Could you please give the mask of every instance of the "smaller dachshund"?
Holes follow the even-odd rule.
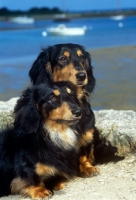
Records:
[[[81,118],[82,114],[79,101],[77,97],[76,88],[71,83],[65,82],[57,82],[50,85],[44,83],[27,89],[23,92],[21,97],[18,100],[14,110],[15,120],[12,127],[8,128],[0,133],[0,197],[12,194],[19,194],[26,197],[41,199],[41,198],[45,199],[52,195],[54,190],[59,190],[63,188],[66,182],[75,177],[80,175],[79,162],[79,149],[80,133],[76,131],[76,126]]]

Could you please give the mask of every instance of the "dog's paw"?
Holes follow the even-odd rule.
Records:
[[[52,192],[44,187],[40,186],[31,186],[27,189],[25,189],[25,191],[23,195],[23,196],[27,196],[35,200],[42,200],[40,199],[45,200],[46,200],[50,198],[53,194]]]
[[[86,163],[80,165],[79,167],[80,171],[82,177],[90,177],[95,176],[99,174],[99,169],[98,171],[97,167],[93,166],[88,162],[84,162]]]
[[[52,192],[49,190],[45,189],[40,191],[39,191],[35,193],[34,198],[39,199],[43,199],[43,200],[47,199],[52,196]]]

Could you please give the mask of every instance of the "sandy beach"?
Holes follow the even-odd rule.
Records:
[[[132,110],[136,111],[136,94],[135,96],[136,80],[135,76],[136,74],[136,46],[123,46],[121,47],[116,47],[100,49],[95,49],[89,50],[92,60],[92,64],[94,68],[94,75],[96,78],[96,83],[97,81],[96,87],[91,99],[92,108],[96,110],[103,109],[107,109],[128,110]],[[30,84],[28,76],[28,72],[34,60],[26,61],[23,60],[22,63],[18,62],[10,64],[14,65],[18,72],[23,74],[23,71],[25,71],[25,75],[21,77],[21,81],[17,76],[14,77],[8,76],[1,73],[0,76],[0,82],[1,86],[5,81],[8,85],[5,87],[3,92],[0,92],[0,101],[4,101],[8,100],[13,97],[17,97],[21,92],[23,90]],[[14,83],[17,86],[21,84],[20,88],[16,87],[14,89],[10,87],[10,82]],[[7,67],[6,63],[0,67]]]

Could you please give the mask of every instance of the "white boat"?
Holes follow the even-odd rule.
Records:
[[[60,14],[56,14],[54,18],[54,22],[60,22],[64,23],[65,22],[69,22],[71,19],[64,13]]]
[[[47,32],[52,35],[57,36],[69,36],[80,35],[84,35],[87,29],[87,28],[86,26],[80,27],[74,27],[76,28],[70,27],[72,28],[67,27],[63,24],[61,24],[56,27],[52,27],[47,29]]]
[[[10,20],[12,22],[20,24],[33,24],[34,22],[34,18],[25,16],[18,16],[20,17],[15,17]]]
[[[112,20],[119,21],[123,20],[125,17],[122,13],[121,15],[120,2],[120,0],[116,0],[116,14],[112,16],[111,17]]]
[[[116,16],[111,16],[111,19],[113,20],[120,21],[118,20],[122,20],[126,17],[123,15],[114,15]]]

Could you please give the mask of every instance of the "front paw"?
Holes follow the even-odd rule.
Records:
[[[90,177],[95,176],[99,174],[99,169],[98,171],[97,167],[93,166],[88,162],[86,162],[80,165],[79,166],[80,172],[82,177]]]
[[[23,196],[27,196],[33,199],[39,200],[43,199],[41,200],[45,200],[47,199],[54,194],[49,190],[42,186],[30,186],[30,187],[25,189],[22,193]]]

